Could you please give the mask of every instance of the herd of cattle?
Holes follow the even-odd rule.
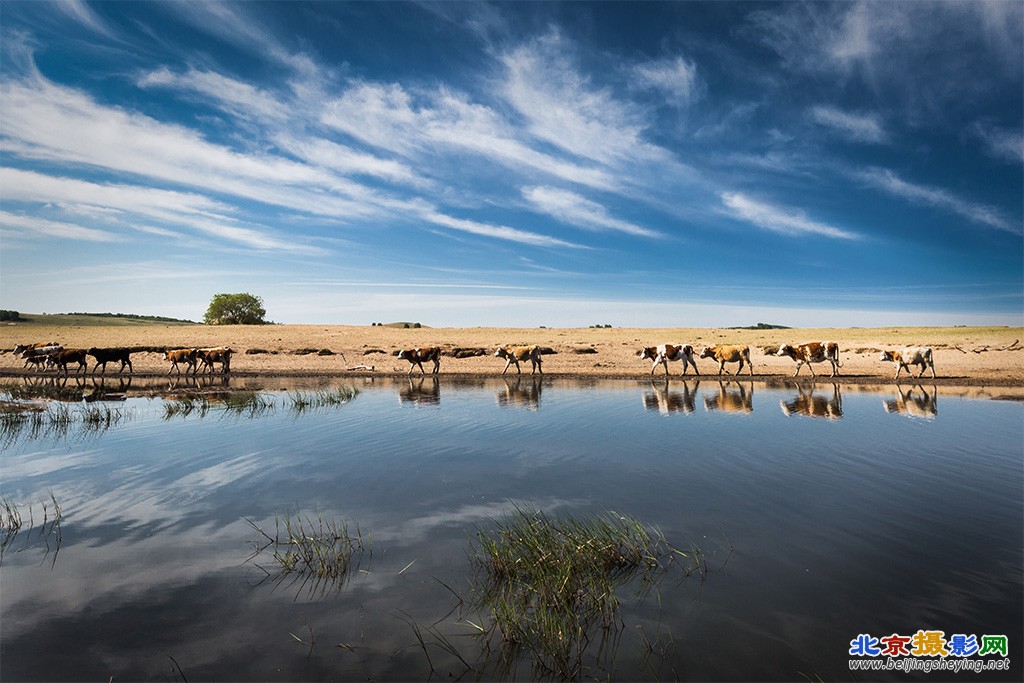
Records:
[[[773,355],[781,357],[789,357],[796,362],[796,377],[805,363],[812,375],[816,377],[812,364],[826,362],[831,364],[832,370],[831,377],[835,377],[841,364],[839,357],[839,345],[835,342],[813,342],[799,345],[782,344]],[[663,344],[658,346],[642,348],[637,354],[641,359],[652,360],[651,375],[662,364],[666,378],[669,374],[669,362],[682,361],[682,376],[691,366],[695,374],[700,375],[694,357],[694,346],[687,344],[674,345]],[[897,351],[881,351],[880,361],[892,362],[897,369],[896,379],[905,368],[909,374],[911,365],[921,366],[918,377],[922,377],[926,369],[930,370],[932,378],[936,378],[932,349],[928,347],[910,347]],[[711,358],[719,364],[719,376],[723,373],[730,374],[725,363],[738,363],[737,374],[747,365],[750,375],[754,375],[749,346],[716,345],[703,348],[698,358]],[[517,373],[521,374],[520,362],[531,361],[531,374],[542,373],[542,348],[536,345],[499,347],[493,356],[506,360],[503,376],[511,365],[515,366]],[[402,350],[397,353],[398,358],[410,362],[408,374],[412,374],[417,367],[426,375],[422,362],[433,362],[432,375],[439,372],[442,349],[437,346]]]
[[[133,372],[129,349],[115,348],[66,349],[54,342],[15,346],[13,353],[25,360],[24,368],[34,365],[40,370],[51,368],[68,375],[68,365],[77,363],[76,373],[88,371],[88,356],[94,358],[93,374],[99,368],[104,375],[108,362],[120,362],[119,374],[127,367],[129,372]],[[232,349],[224,347],[165,350],[164,359],[172,364],[167,374],[176,371],[180,376],[182,364],[186,373],[213,373],[218,363],[222,373],[229,373]],[[782,344],[773,355],[792,358],[796,363],[796,377],[805,364],[815,376],[813,364],[828,362],[832,367],[831,377],[836,377],[841,366],[838,343],[834,342],[813,342],[799,345]],[[694,358],[694,346],[687,344],[663,345],[642,348],[637,354],[640,358],[652,361],[651,374],[661,365],[669,377],[669,362],[682,362],[682,376],[690,366],[696,375],[700,374]],[[910,365],[920,366],[919,378],[929,368],[932,378],[936,378],[932,349],[928,347],[910,347],[897,351],[881,351],[880,361],[894,363],[897,380],[904,369],[910,374]],[[752,377],[753,369],[749,346],[717,345],[703,348],[698,358],[710,358],[719,364],[718,374],[731,374],[726,368],[726,363],[738,363],[737,375],[747,366]],[[506,360],[503,376],[513,364],[520,375],[520,362],[531,362],[531,374],[542,373],[542,348],[536,345],[499,347],[493,355]],[[423,362],[433,362],[432,374],[439,374],[441,347],[420,347],[400,350],[396,355],[410,364],[408,375],[417,367],[425,374]]]
[[[105,374],[107,362],[120,362],[119,374],[127,367],[129,372],[133,372],[131,357],[132,350],[124,348],[108,348],[68,349],[55,342],[45,342],[32,344],[18,345],[13,349],[13,354],[25,360],[23,369],[33,365],[39,370],[52,368],[67,375],[69,365],[78,363],[75,372],[88,372],[88,356],[95,360],[92,373],[101,368],[101,374]],[[230,359],[233,352],[230,348],[222,347],[167,350],[163,353],[166,360],[171,362],[171,368],[168,373],[176,370],[181,373],[180,364],[185,364],[187,373],[213,372],[216,364],[220,364],[223,373],[230,373]]]

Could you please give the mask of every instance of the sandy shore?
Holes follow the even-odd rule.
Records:
[[[921,345],[933,347],[938,384],[973,386],[1024,386],[1024,328],[873,328],[761,330],[654,328],[419,328],[313,325],[231,326],[70,326],[6,325],[0,328],[0,375],[23,375],[23,361],[9,353],[19,343],[55,341],[67,348],[130,347],[136,375],[165,375],[170,368],[159,349],[224,346],[233,348],[232,373],[237,376],[334,376],[406,374],[410,366],[393,355],[398,349],[440,345],[448,354],[441,361],[441,375],[499,375],[505,362],[492,354],[499,345],[537,344],[554,352],[543,357],[544,375],[551,377],[641,378],[650,376],[651,362],[637,357],[639,348],[664,343],[689,343],[698,349],[711,344],[744,344],[750,346],[755,379],[792,377],[796,365],[792,360],[766,353],[782,344],[822,340],[838,341],[841,351],[841,381],[845,383],[890,382],[896,372],[891,364],[879,361],[879,350]],[[708,358],[696,361],[702,375],[717,376],[717,364]],[[814,370],[827,376],[831,369],[824,363]],[[677,376],[682,364],[674,363],[670,371]],[[805,367],[800,376],[810,376]]]

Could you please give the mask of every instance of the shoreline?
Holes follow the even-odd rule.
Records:
[[[132,348],[133,377],[176,380],[160,349],[226,346],[233,349],[230,378],[351,379],[377,377],[408,379],[409,363],[396,357],[398,349],[437,346],[442,348],[439,379],[530,378],[530,363],[517,376],[514,365],[503,375],[504,360],[493,355],[497,346],[535,344],[550,351],[542,356],[544,379],[664,381],[665,373],[661,365],[651,374],[652,361],[639,358],[639,349],[663,343],[690,343],[698,356],[702,346],[720,344],[748,345],[755,374],[736,374],[736,364],[727,364],[728,375],[718,375],[718,364],[711,359],[696,359],[699,377],[690,368],[684,378],[680,361],[671,363],[669,382],[694,381],[783,382],[806,387],[812,384],[1024,387],[1024,328],[851,328],[754,330],[707,328],[432,328],[403,329],[374,326],[311,325],[213,326],[146,325],[142,326],[40,326],[31,324],[0,326],[0,378],[64,378],[64,374],[22,368],[24,361],[10,353],[16,344],[54,341],[68,348]],[[841,373],[833,379],[829,363],[815,364],[815,378],[804,368],[794,378],[795,362],[771,352],[783,343],[802,343],[814,340],[836,341],[840,344]],[[918,367],[902,371],[897,381],[893,364],[879,360],[879,351],[926,345],[933,349],[937,377],[917,377]],[[94,359],[90,358],[87,379],[128,377],[115,371],[118,364],[108,365],[106,375],[93,374]],[[411,378],[424,377],[417,366]],[[433,364],[425,363],[428,378]]]
[[[210,382],[226,379],[332,379],[362,379],[419,380],[436,378],[440,381],[511,380],[609,381],[646,383],[717,382],[729,383],[734,382],[800,386],[833,384],[857,386],[867,385],[961,387],[1024,387],[1024,383],[1014,379],[980,378],[965,376],[940,376],[936,378],[901,375],[899,379],[883,375],[840,375],[832,378],[828,374],[791,376],[777,373],[748,375],[688,374],[684,376],[673,374],[666,378],[664,374],[646,375],[642,373],[611,372],[603,373],[545,372],[537,375],[493,372],[443,372],[436,374],[415,372],[411,375],[395,371],[231,371],[225,375],[218,370],[212,374],[163,374],[152,372],[84,372],[63,374],[52,371],[16,370],[0,369],[0,379],[111,380],[128,379],[181,381],[198,379]]]

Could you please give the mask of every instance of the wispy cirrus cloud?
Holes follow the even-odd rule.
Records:
[[[523,195],[537,210],[550,215],[561,221],[589,230],[604,231],[610,230],[641,237],[663,237],[662,233],[613,217],[604,206],[567,190],[550,187],[529,187],[522,190]]]
[[[1024,163],[1024,133],[1020,129],[1012,130],[1002,128],[983,122],[979,122],[970,127],[969,132],[983,143],[986,154],[994,158],[1013,164],[1019,164]]]
[[[376,148],[411,158],[424,158],[432,154],[454,155],[468,153],[512,169],[533,170],[568,181],[600,189],[612,188],[615,183],[611,174],[597,167],[584,165],[539,151],[530,145],[516,128],[491,107],[472,101],[467,94],[443,87],[433,91],[410,92],[400,85],[393,83],[354,82],[341,95],[326,103],[320,119],[324,124]]]
[[[54,221],[35,216],[30,216],[18,214],[7,211],[0,211],[0,231],[5,232],[14,231],[21,238],[39,239],[43,237],[92,242],[108,242],[123,241],[123,237],[111,232],[60,221]]]
[[[541,247],[554,247],[583,248],[584,246],[545,235],[512,227],[459,218],[442,213],[433,208],[425,207],[421,214],[423,218],[433,224],[468,233],[490,237]]]
[[[182,192],[120,183],[99,183],[68,177],[56,176],[14,168],[0,168],[0,180],[5,201],[51,203],[66,207],[89,207],[100,208],[165,220],[179,220],[200,215],[221,215],[231,209],[228,205],[199,194]]]
[[[247,119],[255,118],[265,121],[283,122],[291,116],[292,109],[271,94],[252,85],[211,71],[192,68],[183,73],[175,73],[165,66],[143,74],[137,78],[137,86],[144,88],[160,87],[194,93],[209,101],[213,101],[226,111],[237,117]]]
[[[809,219],[803,211],[773,206],[750,198],[742,194],[734,192],[723,192],[719,195],[723,204],[733,216],[767,230],[789,236],[819,235],[825,237],[850,240],[856,240],[862,238],[858,234]]]
[[[1013,223],[994,208],[963,199],[945,189],[912,183],[901,178],[890,170],[876,167],[855,173],[854,177],[860,180],[869,186],[879,189],[915,204],[932,206],[950,211],[977,224],[1020,235],[1024,230],[1021,225]]]
[[[647,88],[659,91],[670,105],[682,109],[687,107],[700,96],[696,64],[680,56],[636,64],[630,72],[635,79],[635,87]]]
[[[558,32],[550,32],[538,39],[519,46],[501,55],[499,59],[505,69],[505,76],[498,93],[524,118],[527,131],[536,138],[576,156],[612,166],[639,159],[650,161],[666,161],[671,157],[666,151],[645,141],[643,131],[647,125],[641,108],[629,101],[617,98],[610,89],[597,86],[574,65],[569,45]]]
[[[837,131],[846,138],[855,142],[876,143],[885,143],[888,139],[888,135],[878,117],[872,114],[857,114],[846,112],[834,107],[820,105],[811,108],[809,114],[812,121]]]
[[[84,0],[64,0],[60,2],[52,3],[51,7],[69,17],[79,24],[103,36],[110,38],[114,37],[114,32],[92,9]]]
[[[190,230],[231,243],[256,249],[309,254],[322,253],[322,249],[305,244],[301,239],[277,237],[269,227],[243,224],[231,215],[232,208],[228,205],[201,195],[118,183],[105,184],[11,168],[2,168],[0,174],[5,202],[28,203],[49,203],[64,209],[65,213],[98,220],[107,225],[171,237],[180,237],[180,233],[152,226],[139,229],[135,225],[141,220],[156,220],[171,226],[186,226]],[[46,222],[40,233],[94,241],[109,241],[114,238],[109,231],[66,223],[40,219]],[[4,224],[26,226],[26,222],[10,215],[4,215]]]

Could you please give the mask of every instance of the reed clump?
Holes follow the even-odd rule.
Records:
[[[165,419],[194,415],[200,419],[206,417],[214,407],[220,407],[222,414],[250,418],[257,418],[276,411],[279,406],[279,400],[272,395],[254,391],[240,391],[238,392],[220,392],[213,398],[205,394],[188,394],[165,400],[163,408]],[[280,402],[285,408],[297,416],[307,412],[328,409],[342,406],[352,401],[359,394],[355,387],[342,387],[312,391],[289,392]]]
[[[326,594],[330,589],[340,590],[360,565],[365,552],[369,550],[369,539],[365,539],[358,526],[351,530],[347,523],[334,520],[319,513],[314,516],[295,513],[282,517],[276,515],[273,532],[266,530],[251,520],[247,520],[257,533],[251,560],[269,550],[276,572],[260,567],[278,583],[292,577],[310,596]]]
[[[127,421],[135,417],[131,409],[111,408],[106,406],[72,405],[61,403],[44,405],[23,403],[12,401],[0,401],[0,448],[7,448],[20,438],[33,439],[48,437],[62,438],[69,436],[76,428],[82,436],[101,433],[113,426]]]
[[[286,400],[289,409],[298,415],[310,410],[319,410],[341,406],[351,402],[358,394],[356,387],[342,386],[337,388],[319,390],[311,392],[299,392],[289,393]]]
[[[653,587],[658,577],[678,566],[685,577],[697,572],[703,579],[702,556],[696,547],[685,553],[668,543],[662,534],[631,517],[612,512],[604,515],[551,517],[539,511],[518,509],[506,520],[495,522],[493,528],[477,530],[471,558],[478,571],[474,586],[474,607],[482,613],[479,633],[488,643],[488,647],[496,647],[499,664],[506,674],[525,653],[532,662],[535,677],[573,680],[583,675],[586,661],[593,661],[600,666],[602,658],[613,658],[617,635],[625,627],[620,617],[620,591],[633,584],[637,598]]]
[[[63,517],[61,506],[52,492],[49,493],[49,501],[43,500],[39,507],[41,507],[42,519],[37,528],[36,514],[31,502],[26,504],[19,504],[6,496],[0,496],[0,563],[2,563],[3,555],[14,543],[18,535],[24,532],[25,546],[19,550],[27,549],[30,543],[41,541],[45,544],[44,558],[52,551],[51,568],[55,562],[61,546],[61,524]],[[22,514],[22,508],[26,509],[25,515]]]

